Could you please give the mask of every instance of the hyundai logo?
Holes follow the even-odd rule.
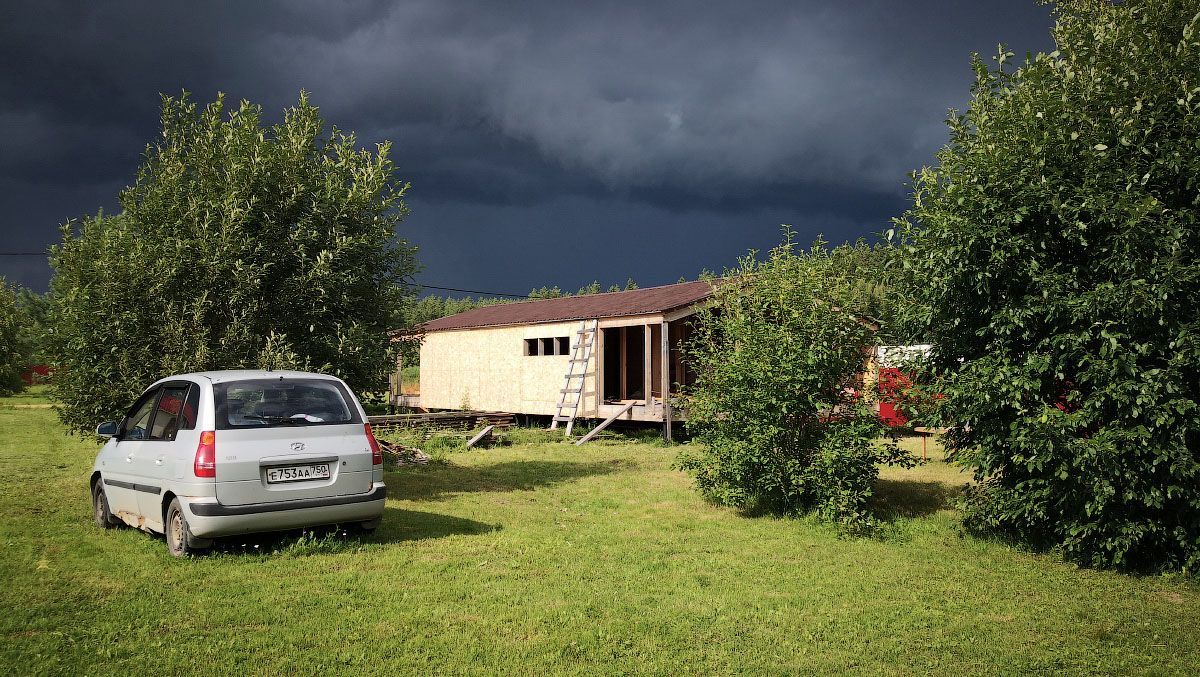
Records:
[[[305,448],[305,444],[302,442],[294,442],[290,444],[292,451],[303,451]]]

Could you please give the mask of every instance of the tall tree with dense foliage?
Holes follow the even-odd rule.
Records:
[[[872,248],[862,243],[831,248],[820,242],[797,254],[789,237],[763,261],[748,255],[726,279],[716,283],[711,305],[696,316],[695,331],[687,351],[698,377],[689,392],[687,427],[699,444],[682,456],[680,465],[692,474],[701,493],[722,505],[787,513],[811,512],[853,530],[870,529],[874,522],[869,506],[881,463],[910,464],[913,460],[891,443],[879,442],[884,429],[860,383],[875,341],[877,325],[861,312],[872,300],[871,286],[861,283],[882,270],[866,265],[875,259]]]
[[[1015,70],[1003,50],[992,68],[975,58],[976,80],[969,109],[950,118],[950,143],[938,156],[938,166],[917,173],[912,208],[896,225],[912,281],[912,329],[935,346],[931,365],[941,378],[942,416],[954,428],[946,440],[956,459],[974,469],[977,484],[969,500],[968,524],[1005,533],[1041,547],[1060,547],[1068,558],[1088,565],[1196,570],[1200,564],[1200,85],[1200,4],[1192,0],[1131,0],[1118,4],[1094,0],[1069,0],[1056,5],[1055,52],[1033,56]]]
[[[191,370],[269,366],[314,369],[340,375],[358,390],[381,388],[394,361],[387,331],[403,324],[397,313],[404,307],[405,281],[416,270],[415,249],[396,236],[396,227],[406,212],[403,200],[407,185],[396,178],[388,143],[360,149],[354,135],[329,129],[305,93],[278,125],[263,126],[261,107],[245,102],[226,114],[223,97],[201,109],[187,96],[162,98],[162,137],[148,148],[134,184],[120,193],[121,214],[97,216],[63,226],[63,243],[52,250],[51,346],[56,364],[55,386],[65,424],[81,432],[119,414],[145,385],[162,376]]]
[[[20,300],[20,292],[0,276],[0,395],[8,395],[23,390],[24,384],[20,376],[27,366],[30,347],[26,339],[28,316]]]

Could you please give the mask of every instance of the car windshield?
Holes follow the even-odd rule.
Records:
[[[358,423],[362,422],[345,389],[339,382],[320,379],[275,378],[238,381],[214,384],[217,429],[223,429]]]

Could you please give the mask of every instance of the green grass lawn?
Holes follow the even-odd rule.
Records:
[[[8,397],[0,397],[0,408],[49,408],[53,406],[53,401],[50,397],[50,388],[46,385],[35,385],[27,388],[21,393]]]
[[[444,455],[447,462],[387,472],[390,497],[384,523],[374,538],[261,539],[254,544],[191,560],[172,560],[161,541],[130,529],[103,532],[92,524],[86,482],[96,446],[63,435],[52,410],[0,408],[0,577],[0,666],[11,672],[132,673],[488,673],[952,673],[1195,673],[1200,666],[1200,588],[1179,578],[1136,577],[1086,570],[962,534],[954,512],[946,507],[966,478],[939,460],[912,471],[887,471],[880,487],[881,508],[894,517],[882,539],[848,539],[812,521],[746,517],[702,502],[683,475],[670,468],[677,449],[618,439],[578,448],[524,432],[512,446]]]

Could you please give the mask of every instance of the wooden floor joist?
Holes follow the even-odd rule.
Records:
[[[472,428],[482,425],[493,425],[497,427],[508,427],[515,424],[515,414],[502,412],[462,411],[413,414],[402,414],[382,416],[369,416],[368,421],[376,431],[402,428]]]
[[[576,445],[580,445],[591,440],[609,425],[623,415],[627,413],[635,406],[635,402],[630,402],[623,407],[614,414],[594,428],[582,438],[575,442]]]

